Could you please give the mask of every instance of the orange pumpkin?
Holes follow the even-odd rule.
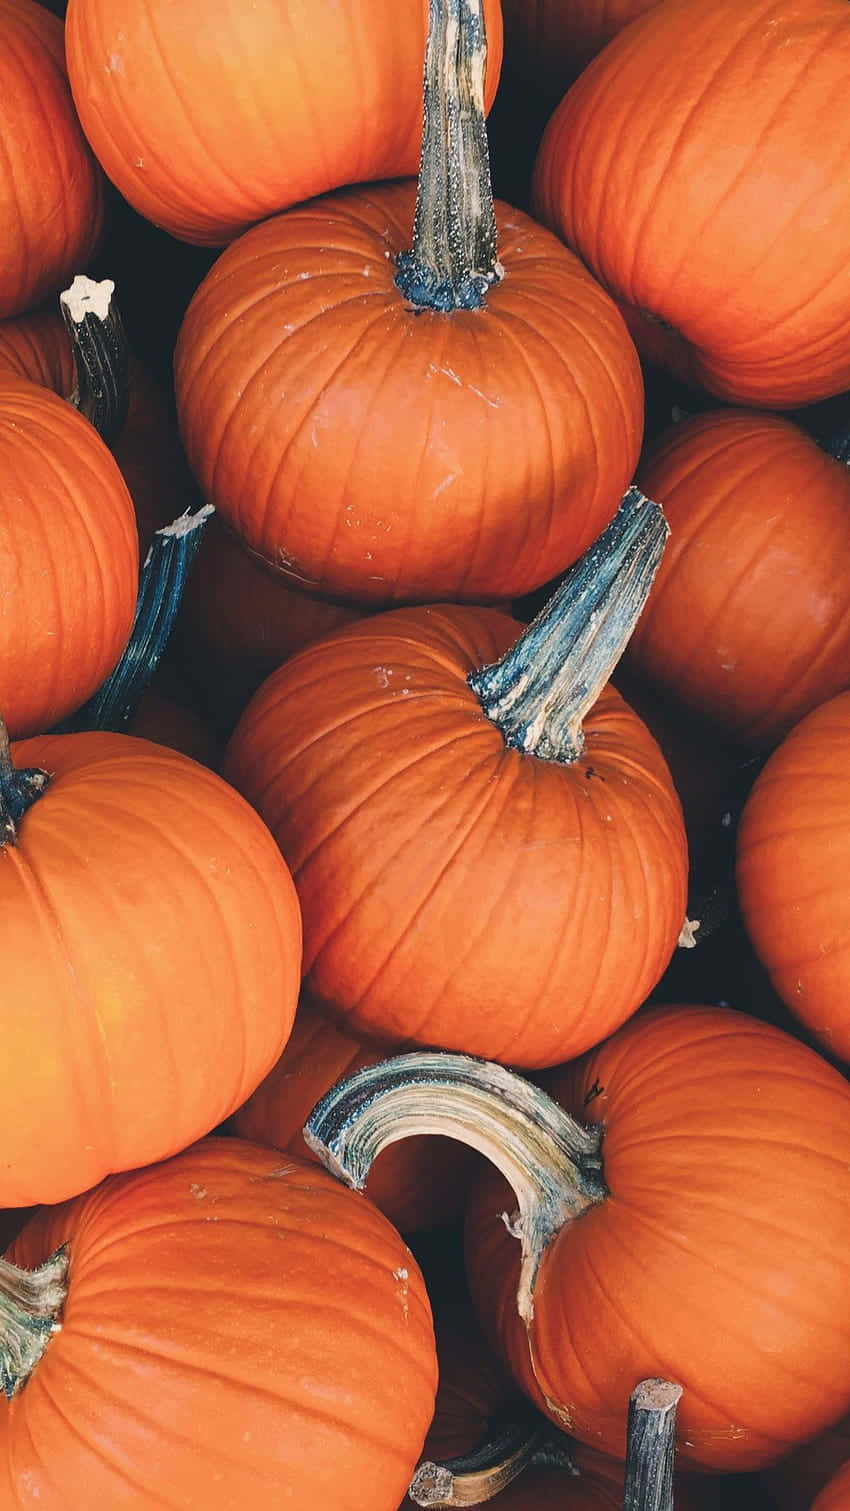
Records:
[[[0,0],[0,136],[3,142],[3,161],[0,170],[0,319],[28,310],[59,288],[88,261],[96,245],[102,222],[102,176],[85,140],[73,106],[65,69],[62,22],[33,0]]]
[[[213,734],[195,711],[174,696],[170,686],[165,689],[155,681],[146,689],[126,732],[180,752],[205,765],[215,769],[221,756]]]
[[[428,0],[360,0],[356,12],[331,0],[252,0],[218,0],[214,8],[187,0],[69,0],[66,27],[68,68],[77,108],[86,134],[108,175],[135,209],[175,236],[198,244],[222,245],[271,213],[342,185],[409,174],[416,169],[422,125],[421,82]],[[487,79],[488,98],[495,93],[501,54],[501,14],[497,0],[486,0],[490,49]]]
[[[802,404],[850,388],[850,353],[846,339],[850,308],[845,227],[850,217],[850,182],[844,169],[850,150],[850,116],[841,106],[850,64],[850,9],[840,0],[721,0],[695,7],[692,0],[664,0],[627,28],[585,70],[550,120],[536,161],[534,195],[537,214],[572,246],[621,304],[641,351],[692,383],[733,401],[782,408]]]
[[[829,1483],[821,1492],[811,1507],[811,1511],[846,1511],[850,1503],[850,1461],[849,1459]]]
[[[699,415],[674,426],[648,450],[637,473],[641,488],[663,506],[671,528],[671,541],[625,656],[628,664],[676,703],[746,742],[776,743],[804,714],[850,684],[850,604],[845,586],[850,578],[850,472],[797,426],[780,417],[730,410]]]
[[[505,72],[522,80],[537,101],[541,96],[555,104],[596,54],[631,21],[656,4],[659,0],[503,0],[505,36]]]
[[[778,1511],[810,1511],[817,1495],[828,1485],[850,1457],[850,1415],[811,1442],[804,1444],[765,1473],[764,1481]]]
[[[28,1294],[40,1308],[42,1352],[24,1384],[0,1412],[0,1502],[10,1510],[34,1503],[43,1511],[89,1511],[92,1506],[140,1511],[167,1504],[221,1511],[284,1505],[291,1511],[395,1511],[419,1452],[435,1398],[436,1362],[430,1310],[419,1268],[397,1233],[371,1204],[360,1201],[314,1165],[234,1139],[207,1139],[163,1165],[113,1178],[76,1200],[38,1214],[20,1235],[7,1258],[31,1272],[64,1245],[66,1252],[28,1278]],[[16,1333],[30,1346],[39,1323],[21,1305],[8,1264],[1,1269],[0,1363],[8,1389],[20,1384],[21,1363],[10,1356]]]
[[[300,919],[292,882],[271,837],[243,800],[212,772],[166,748],[124,735],[96,733],[40,737],[12,747],[18,771],[0,761],[0,782],[10,839],[0,851],[0,917],[3,921],[5,1046],[0,1085],[3,1159],[0,1200],[4,1206],[59,1201],[92,1185],[108,1173],[165,1157],[213,1127],[242,1103],[281,1053],[295,1013],[300,965]],[[28,770],[42,771],[33,790]]]
[[[362,1066],[384,1059],[391,1049],[375,1040],[365,1040],[327,1019],[307,995],[303,994],[288,1043],[279,1060],[230,1123],[238,1135],[294,1153],[313,1157],[304,1142],[302,1129],[309,1112],[327,1089]],[[387,1150],[370,1175],[368,1195],[402,1233],[412,1233],[458,1220],[461,1214],[473,1166],[468,1153],[451,1140],[403,1140]]]
[[[834,1055],[850,1060],[850,763],[850,692],[845,692],[809,714],[774,752],[755,783],[743,811],[738,832],[737,881],[740,904],[747,931],[776,991],[790,1009]]]

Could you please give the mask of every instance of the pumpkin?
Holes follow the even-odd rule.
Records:
[[[504,0],[505,56],[505,73],[521,80],[537,101],[542,97],[554,105],[597,53],[625,26],[659,0],[532,0]]]
[[[850,692],[845,692],[810,713],[773,753],[755,783],[744,808],[738,829],[737,882],[741,910],[748,934],[780,997],[792,1012],[835,1055],[850,1060],[850,769],[847,750],[850,737]]]
[[[834,1477],[850,1456],[850,1415],[809,1443],[804,1444],[767,1471],[763,1477],[767,1488],[778,1511],[810,1511],[817,1495]]]
[[[67,68],[83,128],[107,174],[134,208],[173,235],[197,244],[221,245],[274,212],[342,185],[409,174],[415,170],[422,126],[421,78],[428,6],[425,0],[370,0],[353,12],[331,0],[259,0],[247,7],[238,0],[219,0],[214,10],[189,0],[69,0],[66,25]],[[488,98],[495,93],[501,53],[501,14],[496,0],[486,0],[491,49],[487,80]]]
[[[596,1042],[634,1011],[661,975],[676,944],[685,914],[687,854],[680,806],[659,749],[641,721],[605,682],[636,609],[624,563],[650,573],[665,530],[658,511],[639,495],[629,495],[614,523],[527,630],[499,610],[454,606],[395,610],[347,625],[289,660],[265,682],[248,706],[226,749],[223,771],[268,822],[294,875],[305,922],[305,982],[314,996],[358,1034],[455,1048],[529,1067],[557,1063]]]
[[[840,106],[850,63],[850,12],[843,0],[790,0],[779,9],[773,0],[720,0],[695,8],[691,0],[664,0],[618,35],[574,84],[549,122],[534,170],[534,204],[541,219],[561,235],[619,301],[642,352],[689,382],[731,401],[786,409],[850,388],[850,354],[845,337],[850,311],[845,228],[850,216],[850,183],[842,168],[850,151],[850,118]]]
[[[198,288],[179,331],[175,354],[175,384],[183,445],[202,491],[236,533],[298,590],[362,604],[507,599],[540,586],[570,565],[607,524],[631,478],[640,444],[643,387],[636,353],[612,301],[557,239],[520,212],[492,202],[481,87],[485,53],[480,4],[434,3],[426,64],[426,120],[418,192],[411,181],[349,190],[289,211],[256,227],[227,249]]]
[[[220,754],[215,737],[195,710],[177,697],[172,686],[154,682],[147,687],[129,726],[129,733],[180,752],[205,765],[215,769],[219,762]]]
[[[362,1038],[329,1020],[304,993],[290,1037],[280,1059],[230,1122],[237,1135],[305,1156],[310,1153],[303,1141],[302,1128],[308,1114],[325,1090],[363,1065],[385,1059],[392,1047]],[[386,1151],[370,1177],[368,1195],[402,1233],[412,1233],[459,1220],[473,1166],[467,1152],[449,1140],[404,1140]]]
[[[461,1056],[417,1052],[365,1070],[328,1094],[309,1118],[304,1137],[343,1180],[361,1188],[372,1158],[390,1139],[427,1131],[452,1134],[488,1156],[507,1179],[485,1174],[467,1209],[467,1260],[471,1290],[483,1325],[527,1394],[562,1430],[602,1451],[623,1457],[628,1399],[636,1382],[655,1376],[684,1387],[676,1416],[681,1466],[744,1470],[763,1467],[839,1418],[850,1406],[850,1317],[848,1313],[850,1210],[850,1085],[822,1057],[780,1030],[727,1008],[672,1006],[643,1011],[591,1053],[544,1078],[549,1096],[502,1067]]]
[[[3,1306],[0,1353],[8,1387],[18,1391],[0,1412],[0,1501],[11,1510],[36,1503],[45,1511],[85,1511],[94,1506],[146,1511],[153,1505],[268,1511],[282,1503],[293,1511],[395,1511],[421,1446],[435,1397],[436,1361],[429,1305],[418,1266],[396,1232],[371,1204],[360,1202],[316,1166],[235,1139],[206,1139],[163,1165],[112,1178],[77,1200],[38,1214],[15,1242],[0,1272]],[[22,1368],[12,1355],[18,1333],[30,1344],[36,1324],[21,1305],[15,1265],[26,1268],[31,1310],[42,1317],[41,1357]]]
[[[848,1460],[829,1483],[821,1492],[811,1507],[811,1511],[845,1511],[850,1503],[850,1460]]]
[[[27,311],[63,285],[90,257],[98,241],[102,220],[102,176],[84,138],[74,109],[65,68],[62,22],[33,0],[0,0],[0,32],[4,41],[0,61],[0,132],[4,147],[0,181],[0,319]]]
[[[626,654],[626,663],[678,705],[710,721],[737,740],[774,745],[807,712],[850,684],[850,610],[845,585],[850,576],[850,472],[796,425],[781,417],[730,410],[704,414],[679,422],[650,447],[637,474],[641,488],[662,504],[672,529],[670,544]]]
[[[13,736],[30,734],[58,723],[92,694],[117,662],[133,624],[138,578],[138,545],[132,502],[118,465],[88,420],[50,391],[0,370],[0,712]]]
[[[300,918],[291,879],[271,837],[245,802],[216,775],[175,752],[130,736],[99,732],[42,737],[20,742],[0,760],[0,793],[6,843],[0,850],[0,903],[4,964],[4,1043],[1,1136],[4,1152],[0,1198],[3,1206],[62,1201],[112,1172],[165,1157],[211,1129],[243,1102],[280,1054],[295,1014],[300,963]]]

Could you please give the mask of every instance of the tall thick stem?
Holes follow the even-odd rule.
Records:
[[[681,1385],[655,1378],[641,1381],[632,1392],[629,1404],[627,1457],[625,1475],[623,1511],[674,1511],[673,1484],[676,1412],[682,1389]]]
[[[520,1240],[522,1257],[517,1296],[518,1313],[528,1323],[533,1316],[533,1293],[540,1262],[549,1242],[562,1227],[607,1195],[602,1173],[602,1128],[579,1124],[541,1090],[500,1065],[450,1053],[414,1052],[367,1067],[331,1089],[312,1111],[304,1130],[305,1140],[331,1172],[356,1190],[364,1187],[373,1161],[385,1146],[408,1136],[432,1133],[456,1138],[485,1155],[507,1179],[517,1198],[518,1214],[504,1217],[512,1235]]]
[[[18,825],[28,810],[45,791],[50,781],[50,774],[38,768],[17,769],[13,764],[9,736],[4,722],[0,716],[0,849],[16,843]]]
[[[489,719],[502,731],[506,744],[548,760],[569,763],[580,757],[584,742],[581,723],[598,698],[624,650],[646,600],[670,531],[661,508],[632,486],[625,495],[611,524],[569,571],[547,604],[501,659],[471,674],[468,680]]]
[[[430,0],[425,70],[423,136],[412,250],[398,256],[396,284],[415,307],[446,311],[456,308],[477,309],[483,304],[488,288],[504,275],[497,256],[497,241],[484,108],[484,87],[487,50],[482,0]]]
[[[114,284],[110,279],[99,283],[79,274],[69,288],[60,295],[60,310],[73,345],[77,384],[69,400],[93,425],[107,445],[111,447],[118,438],[126,418],[129,399],[127,343],[119,313],[113,304]]]
[[[61,1311],[67,1294],[68,1246],[61,1246],[35,1271],[26,1271],[0,1258],[0,1384],[10,1400],[24,1385],[42,1356],[52,1335],[59,1330]]]

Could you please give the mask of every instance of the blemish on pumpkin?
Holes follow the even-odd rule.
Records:
[[[405,1322],[407,1322],[409,1315],[409,1306],[408,1299],[409,1287],[408,1283],[409,1279],[409,1272],[406,1267],[400,1266],[392,1272],[393,1277],[400,1285],[400,1290],[399,1297],[402,1307]]]
[[[207,1196],[207,1188],[196,1183],[191,1183],[189,1187],[190,1194],[192,1194],[196,1199],[200,1200]]]
[[[677,947],[682,948],[694,948],[697,943],[696,934],[700,927],[700,920],[689,920],[686,916],[677,943]]]

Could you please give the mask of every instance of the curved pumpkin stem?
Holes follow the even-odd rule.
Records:
[[[415,307],[445,311],[457,308],[476,309],[483,304],[488,288],[504,275],[497,256],[497,241],[484,108],[486,41],[482,0],[430,0],[425,72],[423,136],[412,250],[398,256],[396,285]]]
[[[673,1484],[676,1412],[683,1391],[680,1385],[661,1379],[646,1379],[636,1386],[630,1397],[623,1511],[674,1511]]]
[[[28,810],[46,789],[51,779],[48,773],[38,768],[17,769],[13,763],[8,732],[4,722],[0,716],[0,851],[7,845],[16,843],[18,824]]]
[[[92,424],[106,444],[111,447],[118,439],[126,418],[129,399],[128,364],[128,347],[120,315],[113,304],[114,284],[110,279],[97,283],[84,275],[78,275],[70,287],[59,296],[61,313],[73,346],[77,385],[69,400]]]
[[[438,1463],[426,1460],[420,1463],[408,1489],[408,1498],[421,1507],[438,1507],[478,1505],[493,1499],[533,1462],[542,1439],[544,1424],[542,1419],[527,1412],[522,1415],[511,1414],[504,1421],[491,1423],[484,1442],[469,1453]]]
[[[304,1139],[331,1172],[354,1189],[363,1190],[374,1159],[387,1144],[409,1136],[433,1133],[456,1138],[488,1157],[506,1178],[517,1197],[518,1213],[504,1218],[511,1234],[521,1241],[522,1258],[517,1300],[518,1313],[528,1324],[533,1316],[533,1295],[539,1264],[550,1241],[567,1222],[604,1199],[607,1193],[602,1174],[602,1127],[580,1125],[540,1089],[500,1065],[453,1053],[413,1052],[367,1067],[332,1088],[317,1105],[304,1128]]]
[[[543,609],[501,659],[471,674],[468,680],[489,719],[502,731],[506,744],[545,759],[566,763],[577,760],[583,749],[582,721],[598,698],[624,650],[646,600],[670,531],[661,508],[633,487],[627,491],[611,524],[568,572]]]
[[[42,1356],[52,1335],[61,1328],[60,1317],[67,1293],[68,1245],[63,1245],[34,1271],[26,1271],[0,1258],[0,1382],[7,1398],[11,1399],[24,1385]]]

